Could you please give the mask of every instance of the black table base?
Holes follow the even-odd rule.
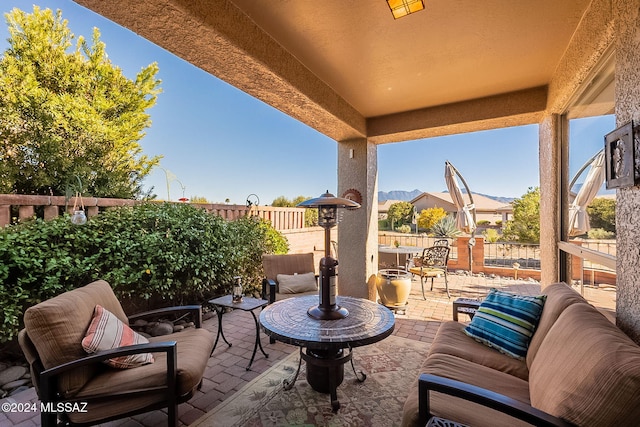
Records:
[[[275,339],[288,344],[299,346],[300,356],[298,368],[293,377],[284,381],[285,391],[292,388],[298,376],[302,360],[307,364],[307,381],[315,391],[331,394],[331,407],[335,412],[341,407],[337,397],[337,387],[344,381],[344,365],[350,361],[357,379],[362,382],[366,379],[366,375],[355,370],[352,354],[353,348],[378,342],[391,334],[395,323],[393,313],[387,308],[369,300],[354,297],[336,296],[336,305],[347,308],[349,315],[344,318],[327,320],[314,318],[308,315],[308,308],[316,306],[318,302],[318,296],[301,296],[278,301],[264,308],[260,315],[260,322],[266,334]]]
[[[351,348],[347,353],[342,348],[338,349],[327,350],[307,349],[303,352],[303,347],[300,347],[300,357],[298,367],[292,379],[285,379],[283,382],[285,390],[290,390],[294,385],[299,374],[302,359],[306,362],[306,378],[309,385],[316,391],[323,393],[330,394],[331,405],[334,412],[338,411],[341,406],[337,397],[337,387],[341,385],[344,379],[344,364],[350,361],[354,373],[358,382],[363,382],[367,379],[366,374],[361,371],[356,371],[353,361]]]

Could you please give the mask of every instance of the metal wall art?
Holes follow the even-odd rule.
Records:
[[[629,122],[611,132],[605,136],[605,156],[606,178],[606,189],[622,188],[632,186],[637,182],[638,176],[635,165],[635,159],[636,153],[634,141],[634,131],[633,122]]]

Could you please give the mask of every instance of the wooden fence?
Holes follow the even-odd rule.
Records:
[[[135,200],[106,198],[82,197],[82,201],[74,197],[68,198],[61,196],[49,196],[0,194],[0,228],[19,220],[23,221],[35,216],[48,220],[58,217],[65,212],[72,213],[74,206],[78,207],[83,205],[88,218],[98,215],[100,211],[117,206],[130,206],[144,202]],[[304,229],[304,208],[287,207],[253,206],[222,204],[192,204],[204,209],[208,212],[219,215],[226,219],[233,219],[249,214],[268,220],[278,231]],[[153,201],[150,203],[164,203],[157,201]]]

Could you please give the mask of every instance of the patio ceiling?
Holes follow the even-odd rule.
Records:
[[[425,0],[425,10],[394,21],[385,0],[288,0],[110,0],[74,0],[128,28],[208,72],[337,140],[367,137],[376,144],[538,122],[547,105],[547,88],[582,17],[591,0],[549,0],[527,1],[499,0]]]

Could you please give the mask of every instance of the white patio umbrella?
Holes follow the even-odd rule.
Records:
[[[456,168],[446,160],[445,165],[445,179],[447,187],[457,211],[457,227],[464,232],[473,234],[476,228],[475,213],[475,208],[472,195],[470,190],[464,179]],[[470,203],[465,203],[462,192],[456,178],[457,175],[464,185],[469,197]]]
[[[568,233],[571,237],[586,233],[590,229],[589,218],[586,209],[595,197],[605,181],[605,154],[603,149],[587,162],[575,176],[570,185],[570,190],[575,181],[585,168],[590,165],[589,171],[583,184],[569,207],[569,228]]]

